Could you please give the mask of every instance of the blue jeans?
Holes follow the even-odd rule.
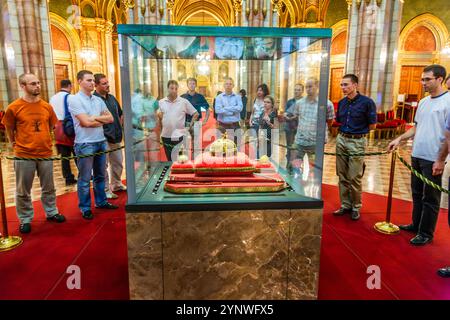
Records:
[[[77,189],[79,201],[79,207],[82,213],[91,210],[90,182],[92,173],[93,171],[93,180],[95,204],[97,206],[101,206],[107,204],[107,199],[105,191],[105,180],[106,154],[78,159],[77,165],[79,173],[78,178]],[[74,151],[77,156],[90,154],[105,151],[107,147],[105,142],[97,142],[95,143],[76,143],[74,146]]]

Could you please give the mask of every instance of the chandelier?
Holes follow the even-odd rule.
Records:
[[[98,57],[95,49],[93,45],[93,42],[88,33],[87,30],[84,33],[84,43],[81,49],[80,53],[80,57],[84,60],[89,63]]]
[[[450,38],[449,38],[446,43],[444,47],[442,48],[441,53],[445,55],[450,55]]]
[[[209,52],[199,52],[196,56],[196,60],[199,62],[209,62],[211,59]]]

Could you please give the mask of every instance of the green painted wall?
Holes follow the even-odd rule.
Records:
[[[401,21],[402,29],[410,21],[417,16],[424,13],[428,13],[432,14],[441,19],[446,26],[450,32],[450,1],[446,0],[440,0],[442,1],[434,0],[428,0],[430,1],[422,0],[408,0],[404,2],[402,18],[402,23]]]
[[[330,27],[341,20],[349,18],[348,17],[348,6],[346,0],[330,0],[330,1],[325,18],[325,27],[329,28]]]
[[[57,14],[62,17],[67,19],[70,16],[74,14],[73,8],[72,10],[71,8],[71,13],[67,13],[68,7],[72,5],[72,0],[51,0],[49,3],[49,11],[53,13]]]

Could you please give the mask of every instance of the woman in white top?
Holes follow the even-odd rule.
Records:
[[[256,97],[254,101],[254,102],[250,119],[250,124],[251,128],[256,130],[257,132],[259,128],[259,121],[260,117],[264,110],[264,96],[265,98],[269,94],[269,90],[267,85],[266,84],[262,84],[257,87],[257,90]]]

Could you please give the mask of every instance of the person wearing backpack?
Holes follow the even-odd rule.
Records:
[[[61,80],[60,87],[61,87],[60,91],[50,98],[50,102],[57,117],[58,121],[55,127],[55,142],[58,153],[63,157],[67,157],[75,154],[73,149],[75,136],[74,137],[74,132],[67,134],[64,129],[68,127],[67,122],[72,120],[72,128],[73,126],[73,122],[69,111],[68,110],[68,105],[67,101],[72,89],[72,84],[70,80],[65,79]],[[71,170],[70,161],[62,159],[61,162],[63,176],[65,179],[66,186],[73,185],[77,183],[77,182]],[[66,126],[63,124],[66,123]]]

